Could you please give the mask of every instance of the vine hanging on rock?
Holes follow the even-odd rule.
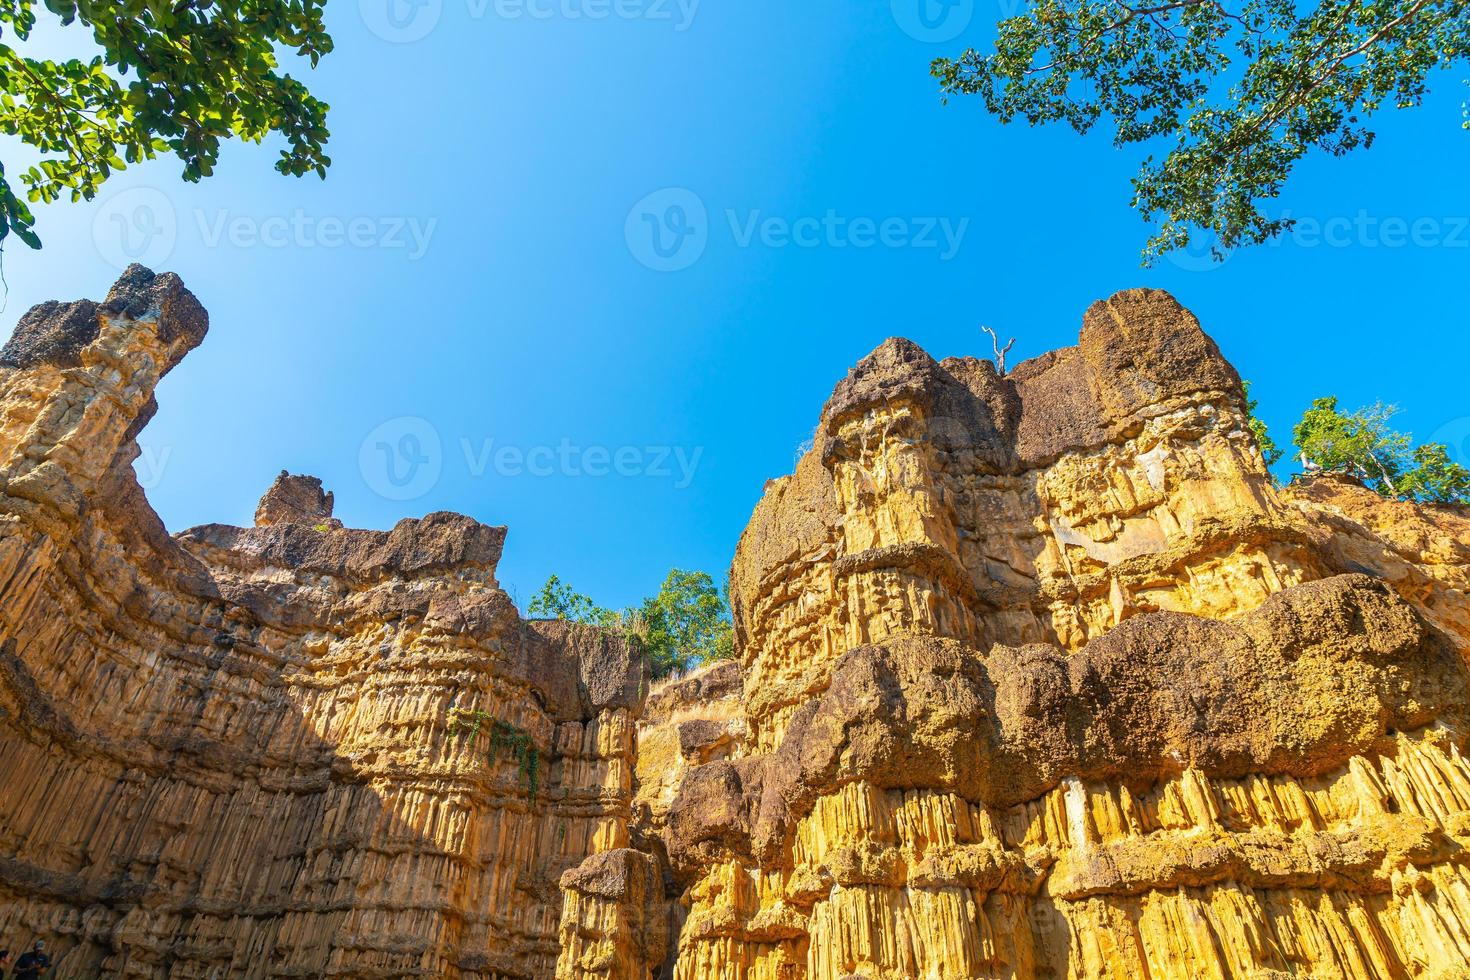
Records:
[[[506,754],[517,763],[521,779],[527,785],[530,800],[534,803],[539,787],[540,754],[532,737],[526,730],[494,717],[486,712],[451,708],[448,735],[466,738],[472,743],[477,741],[482,731],[488,728],[489,740],[487,755],[491,766],[496,764]]]

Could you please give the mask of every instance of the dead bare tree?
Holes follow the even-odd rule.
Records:
[[[1011,338],[1005,346],[1001,347],[996,333],[990,326],[982,326],[982,330],[990,336],[995,356],[994,361],[999,375],[1003,377],[1007,374],[1006,361],[1006,356],[1015,342],[1015,338]]]

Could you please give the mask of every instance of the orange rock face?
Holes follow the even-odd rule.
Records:
[[[561,874],[590,855],[628,843],[636,719],[647,682],[640,657],[619,638],[563,623],[524,623],[494,577],[505,531],[446,513],[401,522],[390,532],[342,530],[313,481],[277,481],[256,528],[200,527],[170,538],[145,503],[130,468],[158,378],[204,337],[206,315],[177,279],[133,268],[103,304],[40,307],[23,321],[0,366],[0,948],[16,949],[45,937],[62,977],[551,977],[560,952]]]
[[[0,949],[46,938],[62,977],[423,977],[588,980],[949,980],[953,978],[1456,977],[1470,975],[1470,765],[1465,762],[1470,645],[1470,514],[1397,503],[1328,477],[1278,489],[1250,439],[1238,377],[1191,316],[1162,292],[1125,291],[1087,311],[1079,344],[998,374],[987,361],[933,359],[908,341],[889,340],[838,384],[796,473],[772,483],[741,539],[731,577],[739,659],[651,689],[635,641],[589,627],[522,620],[494,577],[505,532],[450,513],[403,521],[389,532],[343,529],[319,481],[282,473],[248,529],[211,525],[166,535],[130,470],[158,379],[205,336],[206,314],[176,278],[133,267],[103,303],[45,304],[27,315],[0,356]]]
[[[749,738],[723,759],[688,771],[669,810],[667,847],[688,907],[673,974],[679,978],[781,978],[1442,977],[1470,975],[1470,890],[1459,854],[1470,839],[1470,770],[1465,761],[1470,523],[1463,511],[1399,504],[1324,478],[1283,492],[1273,484],[1248,433],[1239,378],[1191,316],[1163,292],[1128,291],[1087,310],[1079,345],[1023,364],[1002,379],[987,361],[933,359],[908,341],[889,340],[838,384],[796,473],[770,485],[740,543],[731,578]]]

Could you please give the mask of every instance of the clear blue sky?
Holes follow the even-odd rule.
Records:
[[[1127,205],[1138,154],[1056,128],[999,127],[972,101],[942,106],[926,68],[931,58],[986,39],[1011,0],[975,4],[969,29],[944,44],[910,36],[888,3],[649,0],[397,0],[329,0],[327,21],[337,48],[314,73],[296,70],[331,107],[333,165],[326,182],[275,175],[273,147],[230,146],[212,180],[185,186],[176,161],[160,160],[115,177],[95,203],[40,208],[44,252],[7,248],[6,330],[35,301],[103,295],[128,245],[157,267],[179,271],[212,313],[210,337],[159,389],[160,412],[142,436],[149,496],[171,530],[211,521],[249,524],[256,499],[282,467],[323,477],[348,525],[378,527],[443,508],[511,528],[500,578],[523,603],[551,571],[610,606],[650,593],[672,565],[722,574],[766,479],[788,472],[830,389],[850,365],[891,334],[909,336],[937,356],[988,353],[979,323],[1017,337],[1020,358],[1073,342],[1087,304],[1126,286],[1164,286],[1195,312],[1254,387],[1280,440],[1311,397],[1338,392],[1350,406],[1379,399],[1401,404],[1403,428],[1470,441],[1466,371],[1470,342],[1470,135],[1461,130],[1461,77],[1442,74],[1426,107],[1379,117],[1380,142],[1369,152],[1305,164],[1279,206],[1321,225],[1324,233],[1234,255],[1224,264],[1138,266],[1146,228]],[[13,174],[24,156],[4,148]]]

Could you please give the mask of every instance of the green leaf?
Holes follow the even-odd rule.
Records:
[[[284,140],[282,172],[295,175],[326,171],[327,107],[296,80],[278,71],[277,48],[297,50],[314,65],[333,45],[322,23],[322,5],[298,0],[263,0],[180,3],[176,0],[44,0],[39,8],[63,23],[79,20],[88,26],[99,51],[91,57],[64,61],[29,59],[0,43],[0,133],[14,136],[40,153],[41,161],[21,176],[30,200],[51,203],[65,192],[72,200],[93,198],[102,184],[125,167],[167,152],[180,159],[186,181],[212,175],[222,141],[235,138],[258,141],[273,135]],[[17,37],[25,38],[36,20],[34,0],[0,1],[0,26],[8,22]],[[7,205],[3,229],[37,244],[29,217]]]
[[[1026,14],[1001,20],[992,51],[969,50],[930,65],[944,98],[975,94],[1001,122],[1065,123],[1081,134],[1108,123],[1115,146],[1173,144],[1160,158],[1146,155],[1133,182],[1132,205],[1156,227],[1142,250],[1146,265],[1206,230],[1223,250],[1264,242],[1290,229],[1290,221],[1268,214],[1264,206],[1279,197],[1298,162],[1314,151],[1337,156],[1372,145],[1374,135],[1364,122],[1385,103],[1405,109],[1422,103],[1430,71],[1470,60],[1470,0],[1321,0],[1300,4],[1277,0],[1249,0],[1228,4],[1212,0],[1171,0],[1146,6],[1088,0],[1039,0]]]

